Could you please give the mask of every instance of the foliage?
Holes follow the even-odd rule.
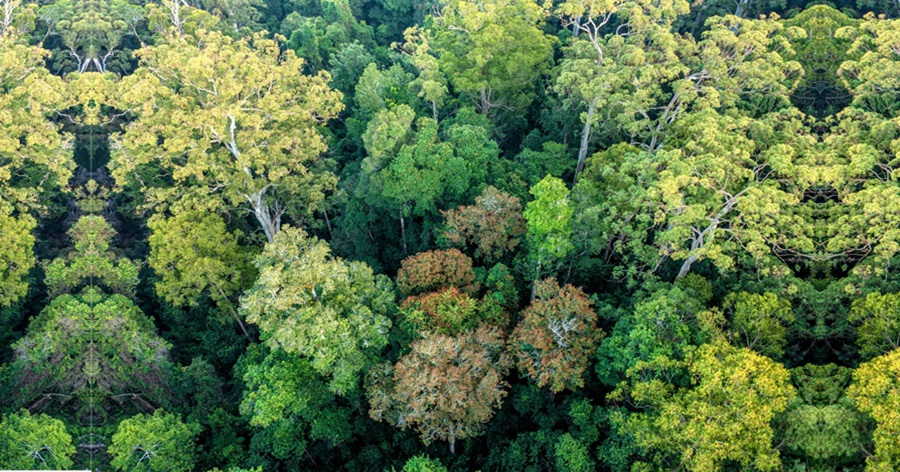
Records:
[[[6,467],[26,469],[39,469],[47,467],[56,468],[70,468],[73,464],[72,458],[76,451],[72,438],[66,430],[65,424],[61,421],[44,414],[32,415],[26,410],[4,416],[0,422],[0,462]]]
[[[376,360],[379,352],[388,342],[387,334],[391,324],[388,316],[393,308],[394,297],[390,281],[383,275],[375,275],[366,264],[358,262],[348,262],[332,256],[326,243],[306,234],[303,230],[286,227],[263,251],[256,261],[260,274],[256,283],[241,298],[241,311],[248,321],[260,327],[262,338],[270,347],[307,357],[317,372],[328,377],[331,391],[342,394],[354,389],[360,372]]]
[[[26,294],[28,287],[27,275],[36,262],[33,252],[33,247],[35,240],[32,232],[36,224],[33,218],[26,214],[17,217],[12,214],[12,209],[5,201],[0,201],[0,227],[4,228],[0,234],[0,279],[0,306],[7,306],[16,301]]]
[[[117,471],[136,470],[152,472],[162,471],[185,472],[192,470],[194,459],[196,425],[183,423],[177,415],[158,410],[151,415],[141,414],[121,421],[111,439],[109,452],[112,457],[110,463]]]
[[[440,439],[449,442],[451,452],[455,452],[455,441],[475,436],[483,431],[484,425],[492,416],[506,394],[503,377],[508,363],[498,328],[484,326],[472,332],[453,337],[438,334],[413,342],[409,353],[405,355],[394,365],[384,365],[372,370],[367,391],[371,407],[369,413],[376,421],[386,421],[401,427],[415,429],[426,444]]]
[[[448,249],[423,252],[406,258],[402,262],[396,278],[398,288],[401,293],[412,294],[438,290],[443,288],[456,287],[467,293],[471,293],[477,290],[471,259],[456,249]]]
[[[79,295],[62,295],[53,299],[28,325],[28,334],[14,344],[16,358],[12,365],[16,369],[21,392],[16,401],[43,403],[52,398],[51,392],[74,395],[86,406],[107,407],[129,399],[144,408],[148,402],[168,402],[168,383],[171,365],[167,355],[171,346],[157,335],[152,321],[130,300],[120,295],[105,296],[92,287]]]
[[[900,348],[900,294],[893,293],[889,294],[871,293],[862,298],[853,301],[848,317],[849,321],[858,324],[857,333],[857,344],[863,356],[872,357]]]
[[[898,431],[898,416],[900,397],[898,383],[900,376],[900,350],[894,350],[860,365],[853,374],[853,381],[846,393],[859,410],[874,420],[876,425],[872,435],[875,447],[873,454],[866,459],[866,471],[871,472],[892,470],[900,466],[900,431]]]
[[[135,73],[123,78],[120,87],[124,92],[113,105],[137,115],[118,139],[122,149],[113,157],[112,172],[122,186],[140,166],[156,165],[178,186],[143,188],[152,203],[186,199],[207,200],[207,208],[225,211],[248,204],[270,242],[280,228],[283,213],[301,219],[316,209],[334,183],[334,177],[326,171],[317,170],[317,159],[327,146],[319,130],[321,125],[341,111],[340,94],[328,88],[327,74],[305,75],[296,73],[304,62],[291,52],[281,53],[277,42],[258,34],[236,40],[214,31],[199,30],[190,34],[181,31],[178,23],[167,31],[159,43],[136,51],[141,65]]]
[[[475,200],[475,205],[458,207],[457,209],[442,212],[444,216],[446,229],[440,237],[450,246],[463,247],[470,246],[475,248],[474,257],[488,261],[494,261],[515,250],[519,243],[520,238],[525,232],[525,225],[521,213],[521,206],[518,199],[489,186]]]
[[[690,380],[689,387],[678,389],[661,379],[648,376],[644,371],[667,370],[679,365],[657,360],[637,365],[630,374],[634,380],[628,387],[628,392],[633,401],[650,408],[648,412],[631,414],[625,421],[625,428],[645,452],[650,464],[660,460],[667,464],[669,458],[689,471],[714,471],[731,462],[761,470],[776,470],[781,466],[778,451],[773,447],[774,432],[771,426],[773,418],[785,410],[797,393],[790,384],[787,370],[770,360],[751,351],[719,342],[700,346],[683,361]]]
[[[517,367],[542,387],[549,387],[551,391],[558,392],[564,389],[576,390],[584,385],[584,374],[602,332],[597,326],[597,318],[585,293],[581,290],[570,285],[560,287],[555,279],[547,279],[538,283],[535,292],[535,299],[523,312],[521,320],[511,335],[510,345],[517,358]]]

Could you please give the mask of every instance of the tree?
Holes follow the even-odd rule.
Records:
[[[111,457],[110,465],[118,471],[176,472],[187,472],[193,470],[195,459],[195,437],[198,432],[196,425],[183,423],[178,416],[157,409],[152,415],[141,414],[122,420],[118,425],[111,439],[108,451]]]
[[[900,350],[895,350],[863,363],[853,372],[853,382],[847,390],[847,395],[855,404],[859,410],[875,421],[875,428],[872,434],[875,450],[866,458],[866,472],[886,472],[897,469],[900,465],[900,394]]]
[[[438,121],[438,111],[448,94],[447,79],[440,70],[439,60],[431,53],[431,48],[426,33],[417,27],[412,27],[403,32],[405,41],[402,49],[407,53],[411,63],[418,69],[418,76],[409,86],[416,92],[418,97],[430,103],[433,119]]]
[[[398,427],[415,429],[425,444],[438,440],[448,441],[451,453],[455,453],[455,441],[479,435],[506,394],[503,378],[508,363],[499,330],[493,327],[484,326],[474,331],[455,337],[434,335],[413,342],[409,353],[405,355],[393,366],[386,364],[373,369],[368,381],[367,392],[370,404],[369,415],[377,421],[386,421]]]
[[[610,336],[604,339],[597,352],[598,359],[596,367],[600,379],[609,385],[617,385],[628,371],[641,362],[648,362],[656,358],[682,358],[691,347],[703,342],[705,338],[698,326],[697,314],[704,308],[704,300],[682,287],[660,287],[644,296],[639,296],[633,306],[625,309],[623,314],[619,316]]]
[[[850,322],[857,325],[857,346],[864,357],[869,358],[900,348],[900,293],[883,294],[875,292],[853,301],[848,318]]]
[[[36,407],[55,400],[59,395],[65,400],[75,396],[81,405],[92,405],[96,408],[107,408],[130,404],[142,409],[153,408],[151,403],[169,403],[168,386],[172,366],[168,353],[170,344],[156,335],[153,323],[132,301],[121,295],[105,296],[92,286],[79,295],[62,295],[53,299],[29,324],[27,334],[14,344],[16,357],[12,364],[20,389],[15,401]]]
[[[555,264],[567,256],[574,247],[571,240],[573,209],[569,199],[569,190],[559,178],[547,176],[531,188],[530,192],[535,198],[527,204],[523,215],[527,223],[527,232],[526,237],[533,281],[531,298],[534,299],[536,291],[536,283],[542,275],[553,270]]]
[[[555,445],[555,456],[556,470],[563,472],[586,472],[596,470],[596,465],[591,459],[587,448],[570,434],[565,432],[557,441]]]
[[[694,45],[669,30],[676,15],[687,13],[689,9],[687,1],[668,2],[657,7],[637,2],[622,1],[604,2],[585,0],[570,0],[560,4],[556,13],[562,18],[564,26],[572,28],[573,39],[566,49],[555,84],[555,91],[567,99],[569,107],[585,110],[582,116],[583,125],[577,159],[576,176],[581,172],[586,161],[593,127],[602,118],[613,118],[632,135],[645,135],[648,123],[634,122],[635,118],[641,111],[654,106],[662,97],[661,86],[685,76],[688,68],[682,63],[682,56],[690,54]],[[673,96],[672,102],[664,108],[659,122],[665,125],[672,120],[669,115],[681,110]],[[620,15],[624,26],[612,28],[611,20]],[[649,145],[655,150],[659,137],[651,136]]]
[[[396,277],[397,286],[401,294],[410,295],[435,291],[446,288],[455,287],[467,293],[473,293],[477,291],[477,287],[471,259],[456,249],[448,249],[423,252],[406,258],[402,261]]]
[[[841,28],[836,33],[837,38],[852,41],[846,55],[847,59],[839,67],[837,72],[842,84],[850,90],[853,97],[852,105],[861,109],[878,113],[886,117],[894,117],[900,109],[897,105],[897,99],[900,87],[896,74],[898,64],[896,51],[894,47],[898,40],[897,26],[900,20],[877,20],[872,14],[856,26]]]
[[[286,227],[255,261],[260,277],[241,299],[241,311],[248,321],[259,326],[262,338],[268,346],[305,357],[319,374],[328,377],[331,390],[341,395],[355,389],[360,372],[374,362],[383,347],[387,345],[391,323],[388,317],[393,309],[394,297],[392,285],[387,277],[374,274],[370,267],[360,262],[348,262],[332,256],[327,243],[307,235],[303,230]]]
[[[528,106],[534,98],[534,87],[549,67],[552,54],[553,39],[540,29],[548,14],[546,9],[533,0],[491,0],[479,2],[468,0],[452,0],[443,7],[438,15],[433,16],[426,34],[438,58],[441,70],[445,73],[456,91],[466,94],[474,100],[480,112],[490,115],[493,109],[505,107],[518,110]]]
[[[24,6],[17,0],[3,1],[0,25],[0,100],[0,165],[0,251],[0,306],[7,306],[21,298],[27,292],[28,284],[25,279],[36,261],[32,252],[35,241],[32,232],[37,222],[31,214],[46,208],[40,198],[42,190],[58,188],[66,184],[71,176],[75,165],[66,149],[70,136],[61,132],[61,125],[49,119],[56,111],[66,107],[68,98],[64,92],[63,81],[43,67],[48,51],[28,44],[25,37],[33,25],[33,6]]]
[[[48,288],[48,293],[52,297],[66,293],[75,293],[82,285],[101,286],[106,287],[110,292],[133,297],[135,288],[139,282],[139,264],[123,257],[116,256],[110,247],[115,231],[101,215],[86,215],[79,218],[68,231],[73,247],[68,254],[50,261],[45,265],[45,283]]]
[[[751,349],[763,355],[775,358],[783,356],[791,326],[796,320],[790,302],[770,292],[759,294],[745,292],[731,293],[725,298],[722,309],[727,320],[725,333],[732,343]]]
[[[0,225],[3,229],[0,233],[0,307],[5,307],[15,302],[27,293],[28,285],[27,277],[35,262],[33,251],[35,240],[32,232],[36,225],[36,221],[28,213],[17,216],[13,214],[13,207],[6,202],[0,199]]]
[[[585,293],[571,285],[560,287],[555,279],[547,279],[538,283],[535,293],[536,297],[524,312],[509,341],[510,347],[516,358],[517,366],[541,387],[549,387],[551,391],[558,392],[565,389],[576,390],[584,385],[583,377],[602,332],[597,326],[597,318]]]
[[[439,238],[447,244],[458,247],[475,247],[475,257],[489,261],[495,261],[516,249],[525,230],[525,224],[522,214],[522,209],[518,199],[502,192],[489,185],[475,200],[475,205],[461,206],[456,209],[442,212],[446,228]]]
[[[362,183],[367,187],[360,189],[366,204],[386,212],[394,219],[399,219],[400,239],[404,255],[408,254],[407,237],[407,223],[412,216],[428,221],[438,215],[438,210],[454,206],[471,198],[488,178],[492,163],[499,158],[499,149],[483,127],[469,124],[450,124],[442,134],[438,122],[429,118],[417,118],[411,107],[403,104],[378,111],[368,124],[363,139],[368,155],[362,162]],[[431,235],[427,233],[421,238],[430,240]]]
[[[370,47],[373,45],[372,37],[373,33],[371,27],[357,20],[351,10],[350,2],[346,0],[330,0],[321,2],[323,8],[321,14],[316,16],[303,16],[298,12],[292,12],[281,22],[281,28],[283,32],[289,39],[287,46],[294,50],[298,56],[306,60],[309,67],[313,70],[322,70],[332,65],[334,55],[342,46],[355,41]]]
[[[627,390],[633,401],[648,408],[648,412],[634,413],[626,419],[626,427],[651,463],[666,464],[694,472],[711,472],[722,469],[726,464],[738,464],[745,469],[778,470],[781,464],[778,451],[773,445],[774,433],[772,420],[787,408],[797,393],[790,384],[788,371],[776,363],[747,349],[733,347],[721,341],[700,346],[683,360],[691,386],[679,388],[646,374],[643,370],[670,369],[675,365],[658,360],[637,366],[630,374],[634,380]]]
[[[242,380],[245,386],[240,403],[240,413],[254,428],[252,446],[267,455],[284,460],[293,459],[313,452],[317,443],[325,443],[336,446],[347,442],[353,433],[354,410],[341,401],[331,390],[328,379],[317,372],[310,361],[299,356],[278,350],[270,350],[258,345],[251,345],[236,367],[236,376]]]
[[[88,1],[58,0],[39,8],[38,17],[47,26],[47,32],[44,38],[44,43],[51,43],[48,38],[58,37],[65,52],[64,58],[74,60],[73,69],[78,72],[85,72],[91,70],[102,73],[108,71],[115,60],[127,63],[128,56],[123,50],[128,36],[138,36],[138,25],[144,22],[145,13],[142,7],[123,0],[108,0]]]
[[[407,460],[401,472],[447,472],[447,468],[442,465],[440,461],[424,456],[415,456]]]
[[[44,414],[32,415],[26,410],[4,416],[0,422],[0,463],[5,467],[20,469],[70,469],[74,464],[72,458],[76,452],[72,439],[63,422]]]
[[[17,0],[8,0],[3,3],[2,23],[0,27],[0,105],[4,118],[0,123],[0,155],[4,156],[0,164],[0,197],[16,207],[23,206],[23,209],[39,209],[43,206],[36,199],[41,188],[58,188],[67,184],[76,165],[67,148],[70,138],[59,123],[49,119],[57,111],[67,108],[70,104],[62,79],[51,74],[43,65],[49,51],[26,44],[25,35],[29,29],[29,7],[23,7]],[[28,185],[28,179],[22,178],[32,173],[36,174],[38,185]]]
[[[148,240],[150,248],[148,263],[159,278],[155,285],[156,295],[177,307],[187,306],[195,307],[207,296],[238,322],[245,336],[250,336],[237,312],[233,301],[234,295],[247,286],[252,272],[249,254],[239,243],[240,233],[228,230],[225,222],[217,213],[194,209],[183,209],[169,217],[159,214],[151,216],[147,224],[151,232]]]
[[[619,131],[646,150],[655,152],[665,144],[671,126],[684,114],[708,108],[722,110],[735,107],[742,98],[765,96],[783,104],[802,73],[801,64],[783,58],[792,51],[782,32],[785,26],[773,15],[772,19],[746,20],[733,16],[711,19],[700,41],[673,31],[672,22],[690,9],[687,0],[660,4],[632,1],[599,2],[588,0],[571,0],[562,3],[557,10],[565,25],[571,27],[575,39],[567,50],[556,84],[558,92],[575,100],[570,105],[585,110],[576,174],[582,169],[587,156],[592,128],[600,119],[611,119]],[[803,32],[796,28],[789,31],[793,36]]]
[[[424,333],[436,333],[453,336],[473,330],[483,323],[487,323],[496,326],[502,326],[508,320],[502,310],[494,310],[495,305],[485,301],[475,299],[455,287],[450,287],[441,290],[417,296],[409,296],[402,304],[402,312],[407,321],[413,324],[418,331]]]
[[[813,224],[799,207],[806,184],[798,177],[814,171],[799,157],[814,144],[814,137],[802,133],[802,125],[795,112],[771,113],[765,120],[723,115],[708,109],[686,115],[673,125],[665,148],[653,154],[622,146],[615,148],[615,154],[598,153],[587,177],[596,181],[577,187],[578,200],[582,201],[579,225],[592,241],[590,250],[624,258],[620,271],[625,276],[640,276],[659,271],[669,259],[678,263],[675,278],[683,278],[699,262],[708,261],[721,271],[732,271],[739,260],[748,260],[763,274],[782,274],[787,271],[783,261],[802,258],[815,252]],[[598,203],[588,203],[596,194]]]
[[[111,104],[136,116],[117,140],[122,149],[115,154],[110,165],[117,182],[123,186],[141,166],[157,166],[175,185],[142,188],[150,202],[169,202],[186,199],[205,200],[211,210],[222,212],[248,205],[268,240],[272,241],[280,228],[283,214],[301,218],[315,211],[334,184],[334,175],[320,169],[316,160],[327,147],[319,127],[341,110],[340,94],[329,88],[327,73],[310,76],[298,73],[304,63],[291,51],[282,53],[277,42],[257,34],[237,41],[215,31],[199,30],[190,34],[173,27],[166,32],[157,45],[144,47],[134,53],[140,58],[140,66],[135,73],[122,79],[120,96]]]

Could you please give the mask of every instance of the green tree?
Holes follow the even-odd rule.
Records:
[[[139,282],[139,265],[129,259],[117,256],[111,249],[111,242],[116,233],[103,217],[96,215],[85,215],[78,219],[68,231],[73,247],[71,252],[63,257],[56,258],[45,265],[45,283],[48,287],[48,293],[52,297],[66,293],[72,293],[85,284],[93,286],[104,286],[112,292],[127,296],[133,296],[135,288]]]
[[[440,461],[424,456],[415,456],[407,460],[401,472],[447,472],[447,468],[442,465]]]
[[[528,253],[530,260],[530,274],[533,282],[531,299],[535,298],[536,282],[545,274],[554,270],[556,265],[573,250],[572,235],[572,223],[574,210],[569,198],[569,190],[559,178],[547,176],[531,188],[530,192],[535,198],[527,204],[523,215],[527,225],[526,239],[528,244]]]
[[[81,404],[104,408],[130,403],[142,409],[152,406],[150,402],[158,404],[172,401],[168,390],[172,365],[168,353],[171,345],[157,335],[152,321],[129,299],[121,295],[106,296],[91,286],[79,295],[62,295],[53,299],[41,313],[30,321],[27,334],[14,344],[17,353],[12,365],[21,389],[14,399],[19,403],[38,401],[39,405],[51,401],[59,394],[65,399],[75,396]]]
[[[72,71],[85,72],[91,70],[102,73],[108,70],[127,69],[128,54],[124,50],[127,43],[127,36],[137,36],[138,25],[144,22],[145,12],[141,6],[122,0],[98,0],[90,1],[68,0],[58,0],[39,8],[38,17],[47,27],[47,32],[44,38],[44,43],[51,43],[50,39],[58,37],[62,44],[62,51],[56,55],[58,61],[73,60]]]
[[[872,435],[875,447],[873,453],[866,458],[866,472],[885,472],[897,469],[900,465],[900,380],[900,351],[896,349],[860,365],[853,373],[853,382],[847,390],[847,396],[853,401],[857,408],[875,422],[875,428]]]
[[[0,232],[0,302],[0,307],[5,307],[15,302],[27,293],[29,283],[27,279],[29,273],[36,261],[33,251],[35,239],[32,233],[36,225],[36,221],[28,214],[14,215],[12,206],[0,199],[0,228],[4,228]]]
[[[386,276],[374,274],[370,267],[360,262],[348,262],[332,256],[326,243],[308,235],[301,229],[285,228],[272,243],[268,244],[255,262],[260,274],[256,282],[241,298],[241,311],[248,321],[259,326],[262,338],[268,346],[306,357],[318,374],[328,377],[331,390],[342,395],[356,388],[360,372],[376,360],[382,348],[387,345],[391,323],[388,317],[394,309],[394,296],[392,284]]]
[[[332,392],[327,378],[319,374],[308,359],[278,350],[271,350],[258,345],[251,345],[236,367],[236,376],[244,382],[245,387],[240,404],[240,413],[253,426],[250,452],[284,461],[288,464],[297,464],[299,458],[316,450],[317,445],[341,446],[351,439],[353,433],[354,409],[343,402]],[[352,396],[354,404],[362,400]]]
[[[869,358],[900,348],[900,294],[893,293],[883,294],[875,292],[853,301],[848,318],[850,322],[857,325],[857,346],[864,357]]]
[[[781,465],[778,451],[773,444],[775,434],[772,425],[773,419],[784,411],[796,396],[796,391],[790,384],[788,371],[776,363],[747,349],[733,347],[723,342],[701,345],[683,361],[690,379],[690,387],[678,388],[646,373],[657,369],[668,370],[676,367],[680,361],[663,361],[659,359],[635,367],[630,374],[634,380],[627,389],[632,401],[649,409],[645,412],[635,413],[627,418],[625,427],[648,458],[646,464],[654,464],[658,467],[678,467],[695,472],[710,472],[721,470],[729,463],[760,470],[778,470]],[[621,390],[612,397],[616,398],[623,394]]]
[[[135,51],[141,65],[135,73],[122,79],[120,96],[111,104],[136,116],[117,140],[122,149],[114,154],[110,165],[117,182],[124,186],[138,169],[144,166],[157,166],[175,185],[142,187],[150,203],[180,200],[206,201],[206,207],[223,213],[248,205],[268,240],[272,241],[286,212],[296,219],[310,215],[324,199],[324,193],[334,186],[334,175],[320,169],[316,161],[327,146],[319,127],[341,110],[340,94],[329,88],[327,73],[310,76],[298,73],[304,62],[292,52],[282,53],[277,42],[256,34],[244,39],[234,40],[218,32],[199,30],[188,35],[175,27],[169,28],[157,44]]]
[[[703,342],[705,338],[701,332],[697,317],[704,307],[704,300],[684,288],[675,286],[659,288],[648,294],[638,298],[633,307],[628,308],[619,316],[610,336],[604,339],[598,350],[598,360],[596,368],[601,380],[610,385],[616,385],[622,380],[625,373],[641,362],[648,362],[656,358],[682,358],[691,347]]]
[[[108,451],[111,457],[110,463],[115,470],[123,471],[172,472],[187,472],[193,470],[195,459],[194,455],[196,450],[195,437],[198,433],[196,424],[184,424],[178,416],[157,409],[152,415],[141,414],[122,420],[118,425],[111,439]]]
[[[784,355],[784,351],[789,339],[788,335],[796,319],[789,301],[779,297],[775,294],[770,292],[759,294],[744,292],[728,294],[723,303],[722,312],[713,312],[713,316],[724,315],[725,334],[734,345],[742,346],[769,357],[778,358]]]
[[[63,422],[44,414],[32,415],[25,409],[20,412],[5,415],[0,422],[0,463],[5,467],[20,469],[67,469],[73,466],[72,458],[76,452],[72,439]]]
[[[232,316],[249,339],[249,334],[236,310],[234,296],[247,286],[252,273],[249,254],[239,245],[240,236],[239,232],[229,231],[224,220],[217,213],[195,209],[183,209],[169,217],[159,214],[151,216],[147,223],[151,233],[148,239],[150,250],[148,263],[158,277],[155,287],[156,295],[176,307],[196,307],[207,297]]]
[[[540,29],[549,13],[543,6],[532,0],[490,0],[478,2],[467,0],[451,0],[444,5],[439,14],[433,16],[426,33],[439,62],[441,70],[446,74],[455,90],[472,98],[481,113],[490,115],[495,108],[502,107],[521,109],[528,106],[534,98],[535,87],[542,75],[548,71],[551,62],[553,39]]]

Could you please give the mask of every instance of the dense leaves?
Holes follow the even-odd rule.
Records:
[[[900,331],[900,186],[900,9],[889,0],[837,0],[826,5],[796,0],[160,0],[0,0],[0,468],[244,472],[315,470],[434,472],[495,471],[683,471],[886,472],[900,469],[898,403]]]

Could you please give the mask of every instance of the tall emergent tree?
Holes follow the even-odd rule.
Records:
[[[341,110],[340,94],[329,87],[327,74],[307,75],[301,73],[303,62],[291,51],[282,51],[278,41],[257,33],[241,39],[233,39],[219,32],[199,29],[189,31],[176,19],[154,45],[135,51],[141,65],[135,73],[122,79],[121,94],[113,105],[134,115],[136,119],[127,125],[123,134],[116,138],[122,148],[113,157],[110,168],[120,185],[132,182],[138,169],[149,165],[168,177],[166,185],[139,184],[150,204],[170,203],[180,200],[202,200],[214,203],[211,210],[223,213],[249,208],[269,242],[277,234],[286,213],[298,221],[314,212],[335,182],[334,176],[322,168],[318,159],[327,146],[319,128]]]

